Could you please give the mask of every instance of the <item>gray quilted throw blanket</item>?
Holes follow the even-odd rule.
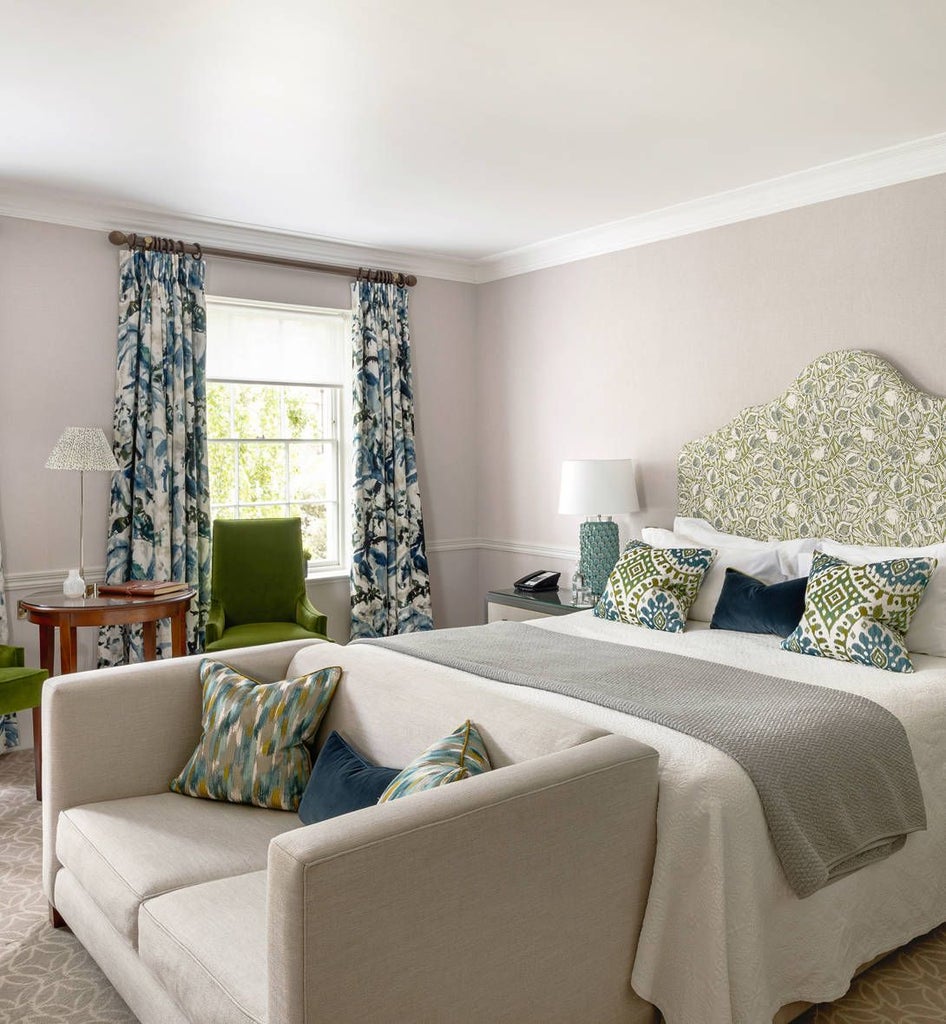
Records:
[[[787,879],[798,897],[807,897],[830,882],[902,848],[909,833],[926,828],[925,809],[909,742],[901,722],[885,709],[864,697],[687,657],[563,635],[512,622],[442,630],[361,641],[502,682],[547,690],[617,710],[696,737],[727,754],[742,766],[758,790],[771,836]]]

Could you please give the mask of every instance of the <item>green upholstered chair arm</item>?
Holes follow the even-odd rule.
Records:
[[[222,637],[225,627],[225,614],[223,606],[221,602],[212,600],[211,603],[205,628],[205,642],[208,644],[218,641]]]
[[[5,667],[23,667],[25,663],[24,660],[24,648],[7,645],[0,645],[0,666]]]
[[[303,595],[296,604],[296,621],[301,627],[327,638],[327,616],[319,611],[312,605],[307,596]]]

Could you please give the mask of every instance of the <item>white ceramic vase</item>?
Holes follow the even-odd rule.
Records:
[[[85,596],[86,588],[85,582],[79,574],[78,569],[70,569],[66,578],[63,584],[63,593],[66,598],[81,598]]]

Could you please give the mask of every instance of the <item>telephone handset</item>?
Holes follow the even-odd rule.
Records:
[[[559,572],[540,570],[522,577],[514,583],[514,589],[527,593],[531,593],[557,590],[560,576]]]

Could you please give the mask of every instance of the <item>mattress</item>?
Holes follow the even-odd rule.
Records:
[[[668,634],[595,618],[591,611],[529,622],[530,627],[675,653],[859,694],[881,704],[901,720],[909,737],[927,810],[928,830],[910,835],[904,849],[801,900],[792,893],[776,857],[756,791],[743,769],[726,755],[699,740],[659,725],[561,695],[479,678],[478,684],[558,711],[616,733],[632,736],[656,748],[661,756],[656,863],[632,977],[634,991],[660,1008],[669,1024],[760,1024],[771,1020],[780,1007],[797,1000],[830,1001],[844,994],[857,967],[946,921],[946,659],[914,655],[915,674],[904,675],[781,651],[776,637],[711,630],[705,624],[689,623],[684,634]]]

